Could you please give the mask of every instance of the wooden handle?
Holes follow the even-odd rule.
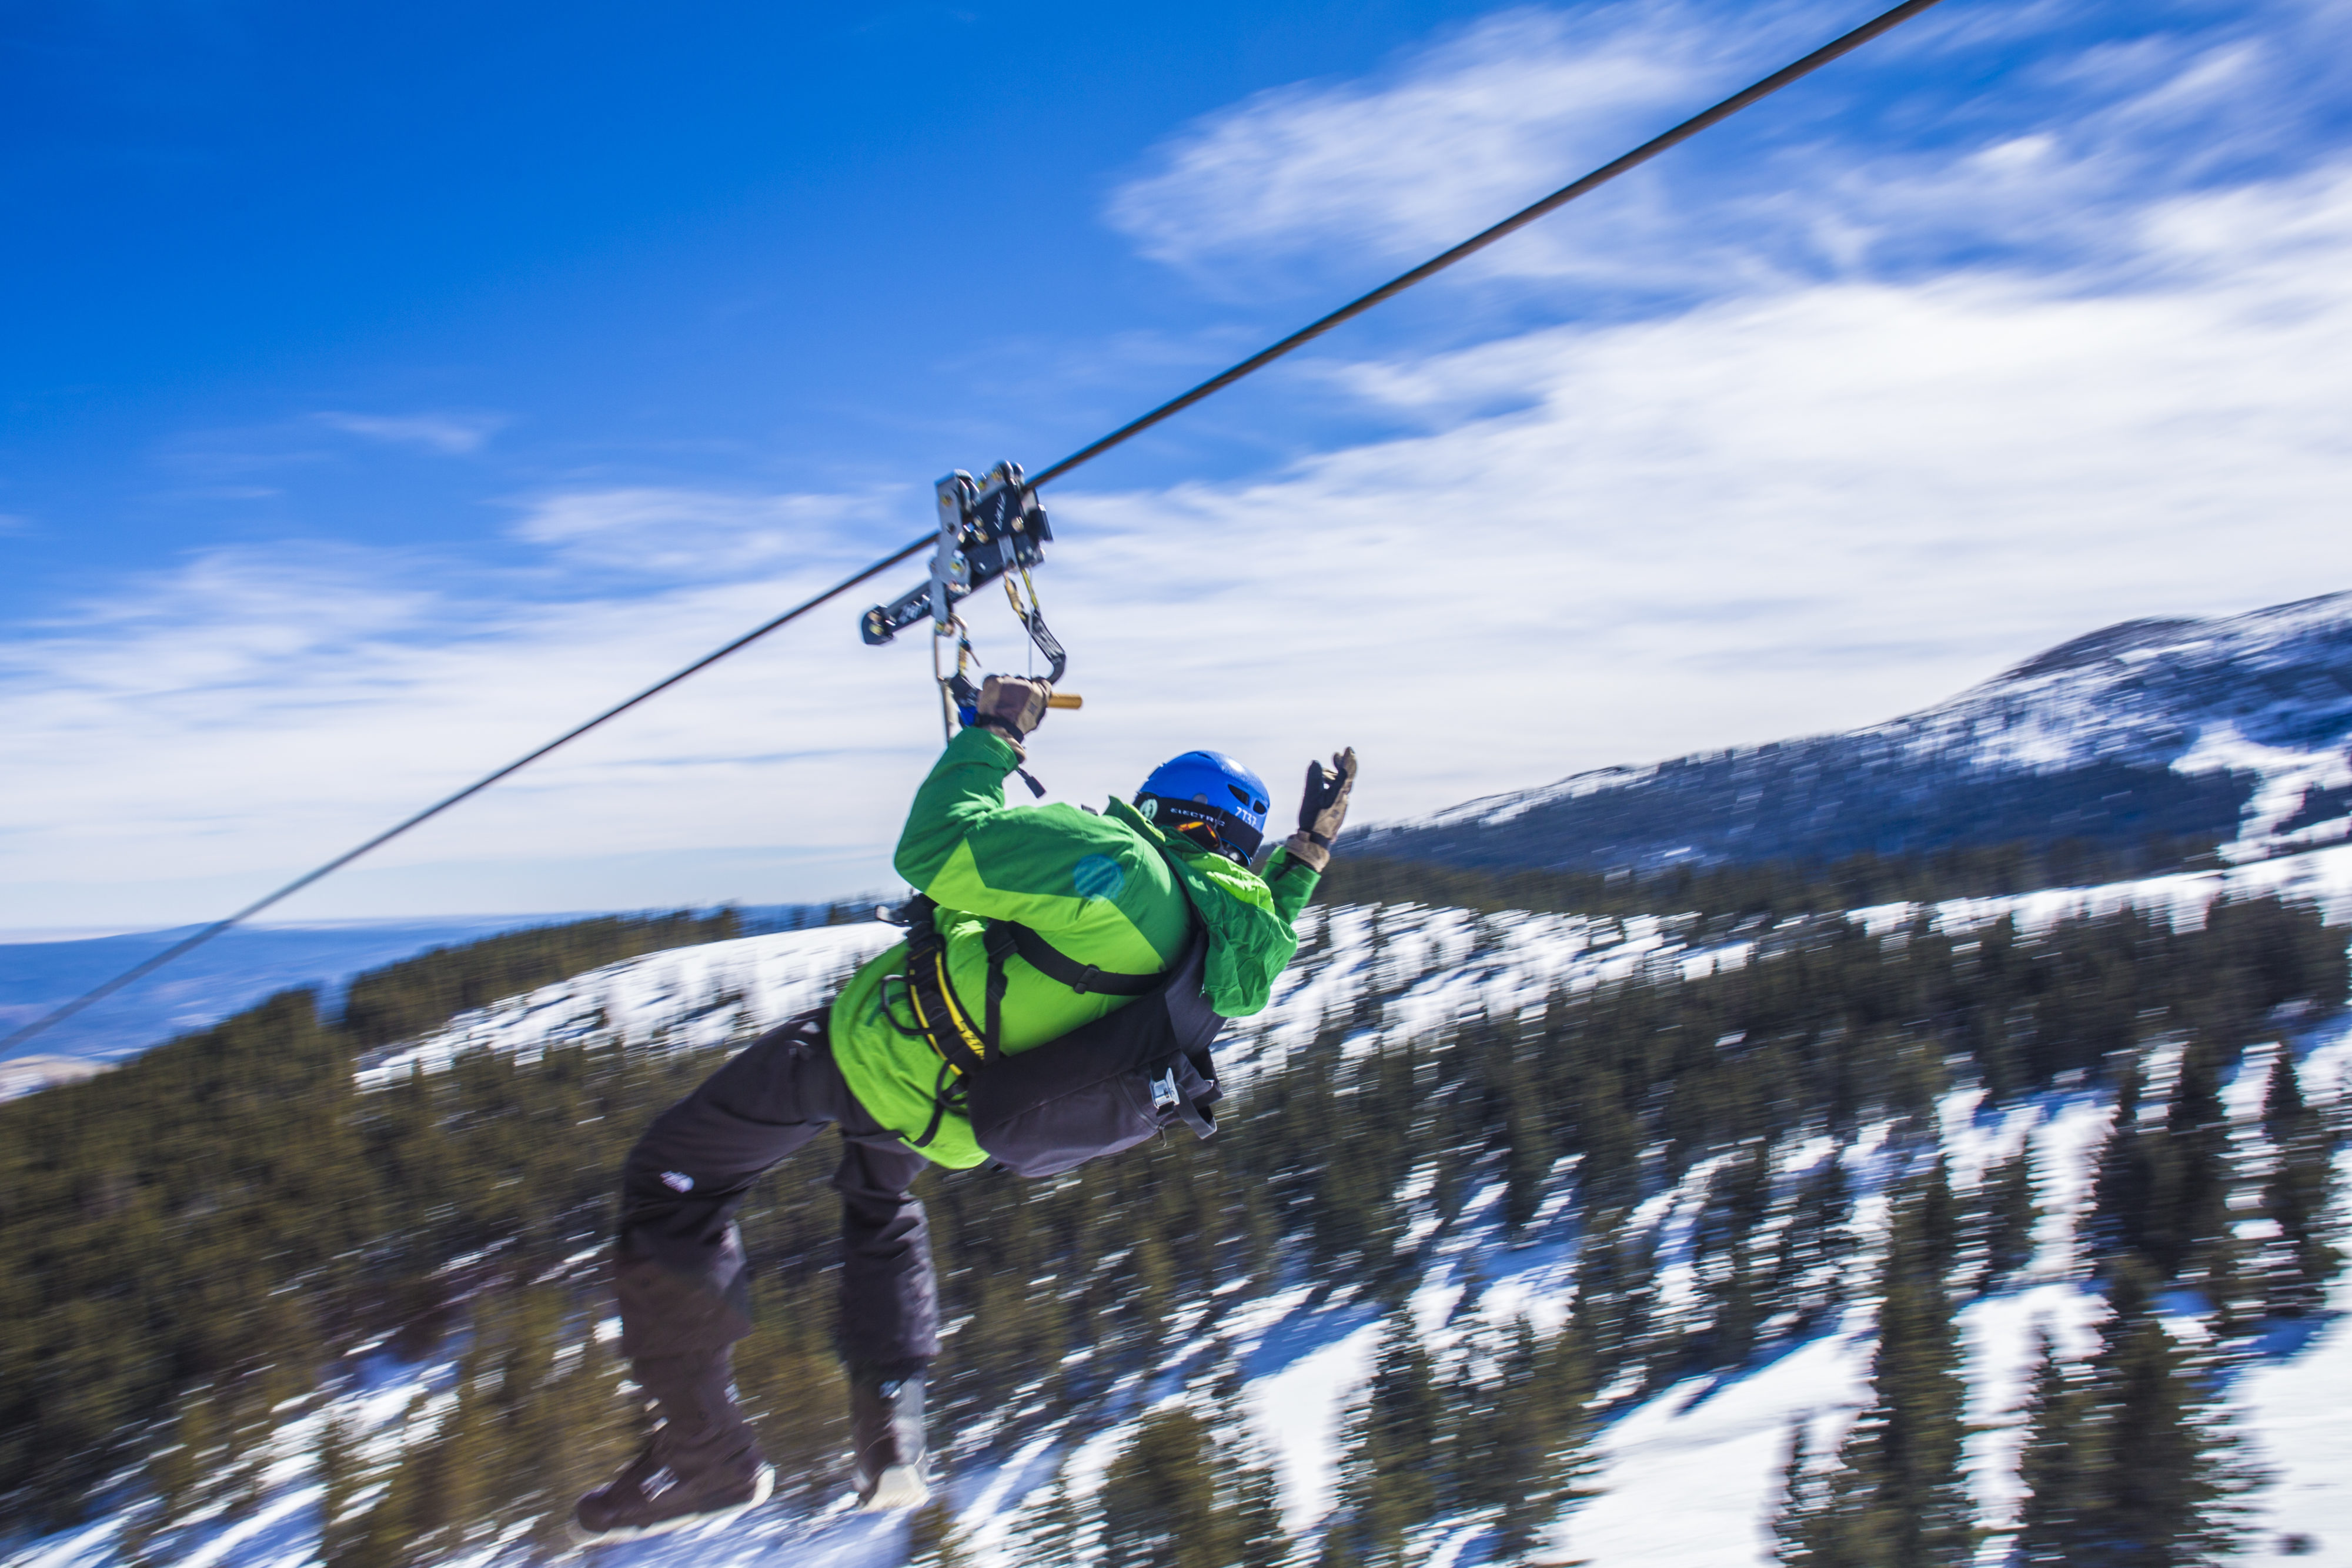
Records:
[[[1046,705],[1049,709],[1078,709],[1084,706],[1084,696],[1075,694],[1055,693],[1049,695]]]

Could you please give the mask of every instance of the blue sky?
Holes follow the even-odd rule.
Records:
[[[1872,13],[1874,4],[1663,2],[1589,5],[400,7],[132,4],[0,7],[0,926],[173,924],[229,908],[919,531],[931,477],[1010,455],[1034,466]],[[1915,25],[1048,492],[1062,543],[1042,584],[1089,709],[1051,721],[1037,758],[1057,795],[1093,800],[1185,746],[1223,745],[1278,781],[1337,743],[1365,752],[1364,814],[1394,817],[1593,767],[1868,722],[1924,705],[2092,625],[2137,615],[2219,613],[2352,586],[2345,410],[2352,386],[2352,4],[1950,0]],[[289,906],[296,916],[404,915],[813,897],[882,883],[898,815],[938,737],[918,646],[865,651],[851,630],[861,596]],[[1013,653],[1003,616],[979,622],[982,653]]]

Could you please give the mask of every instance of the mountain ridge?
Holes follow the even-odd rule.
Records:
[[[1369,825],[1346,836],[1351,852],[1468,866],[1651,872],[1686,862],[1715,866],[1772,860],[1815,861],[2073,838],[2113,847],[2160,838],[2245,859],[2329,842],[2352,828],[2352,592],[2337,592],[2216,619],[2150,618],[2122,622],[2063,642],[1932,706],[1859,729],[1583,771],[1534,789],[1482,797],[1416,820]]]

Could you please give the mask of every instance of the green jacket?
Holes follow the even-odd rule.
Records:
[[[1264,878],[1159,829],[1115,799],[1099,816],[1066,804],[1009,808],[1002,786],[1020,759],[1010,743],[976,727],[957,734],[918,792],[894,858],[898,872],[934,902],[959,1006],[977,1019],[987,971],[983,920],[1013,920],[1031,927],[1067,956],[1110,972],[1159,973],[1182,956],[1195,920],[1209,931],[1204,989],[1218,1014],[1236,1018],[1262,1011],[1297,944],[1293,923],[1319,879],[1312,869],[1277,850]],[[900,944],[862,967],[835,998],[829,1019],[835,1057],[851,1090],[877,1122],[912,1140],[930,1124],[942,1060],[923,1036],[899,1025],[908,1016],[902,985],[891,984],[886,1007],[884,977],[904,974],[907,949]],[[1042,1044],[1126,1005],[1131,998],[1076,993],[1014,956],[1008,962],[1000,1048],[1013,1053]],[[923,1154],[951,1169],[985,1161],[965,1118],[949,1113]]]

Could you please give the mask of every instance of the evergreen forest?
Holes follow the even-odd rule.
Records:
[[[2115,1106],[2079,1254],[2114,1304],[2100,1352],[2086,1364],[2045,1356],[2030,1406],[2021,1561],[2112,1565],[2200,1563],[2235,1540],[2260,1469],[2238,1450],[2210,1392],[2212,1364],[2264,1322],[2315,1312],[2339,1260],[2326,1226],[2339,1128],[2315,1108],[2289,1052],[2271,1051],[2257,1138],[2234,1137],[2217,1087],[2250,1052],[2346,1004],[2347,933],[2278,898],[2218,903],[2192,927],[2130,908],[2043,927],[1870,927],[1840,915],[1867,875],[1874,894],[2012,873],[1916,863],[1705,883],[1687,929],[1748,931],[1745,962],[1702,975],[1665,962],[1516,1011],[1398,1027],[1391,1002],[1423,976],[1373,951],[1378,977],[1303,1044],[1263,1059],[1207,1144],[1165,1140],[1043,1183],[985,1171],[925,1176],[949,1339],[934,1384],[933,1438],[950,1473],[1037,1433],[1129,1429],[1098,1490],[1043,1488],[1018,1521],[1024,1563],[1147,1568],[1402,1565],[1439,1519],[1488,1521],[1491,1563],[1524,1561],[1596,1486],[1591,1437],[1614,1413],[1682,1378],[1727,1376],[1818,1331],[1860,1293],[1878,1302],[1872,1406],[1829,1452],[1795,1431],[1770,1530],[1783,1562],[1826,1567],[1966,1563],[1982,1530],[1960,1485],[1958,1303],[2011,1280],[2032,1258],[2038,1185],[2024,1155],[1958,1184],[1936,1153],[1938,1097],[1976,1084],[1992,1107],[2039,1093],[2107,1093]],[[258,1505],[268,1468],[300,1444],[324,1488],[328,1563],[400,1568],[497,1545],[518,1559],[553,1554],[570,1500],[627,1455],[644,1425],[611,1347],[600,1261],[620,1159],[645,1122],[727,1054],[607,1034],[520,1058],[476,1050],[362,1092],[354,1069],[469,1006],[635,954],[734,934],[725,914],[553,927],[429,955],[356,980],[338,1009],[292,991],[97,1078],[0,1107],[0,1531],[18,1536],[128,1508],[127,1560],[167,1563],[192,1531]],[[787,1506],[837,1495],[845,1471],[845,1400],[830,1346],[835,1208],[827,1142],[775,1172],[744,1216],[760,1322],[736,1364]],[[1285,1534],[1271,1462],[1236,1416],[1226,1315],[1281,1286],[1351,1301],[1382,1329],[1372,1377],[1349,1409],[1335,1507],[1303,1540]],[[1557,1327],[1467,1328],[1433,1347],[1404,1307],[1443,1226],[1496,1188],[1503,1228],[1574,1227],[1577,1291]],[[362,1430],[330,1407],[395,1360],[445,1369],[389,1426]],[[1661,1235],[1643,1202],[1693,1181],[1705,1197],[1680,1249],[1700,1287],[1692,1301],[1660,1297]],[[1471,906],[1479,932],[1507,929],[1513,878],[1433,872],[1419,901]],[[1896,1168],[1884,1238],[1857,1220],[1861,1181],[1843,1153],[1873,1126]],[[2192,1353],[2163,1331],[2154,1302],[2198,1291],[2216,1336]],[[915,1562],[961,1561],[952,1517],[934,1509],[914,1521]],[[1332,880],[1331,898],[1400,897],[1397,868]],[[1136,1372],[1186,1395],[1136,1420]],[[1605,883],[1543,903],[1671,893]]]

